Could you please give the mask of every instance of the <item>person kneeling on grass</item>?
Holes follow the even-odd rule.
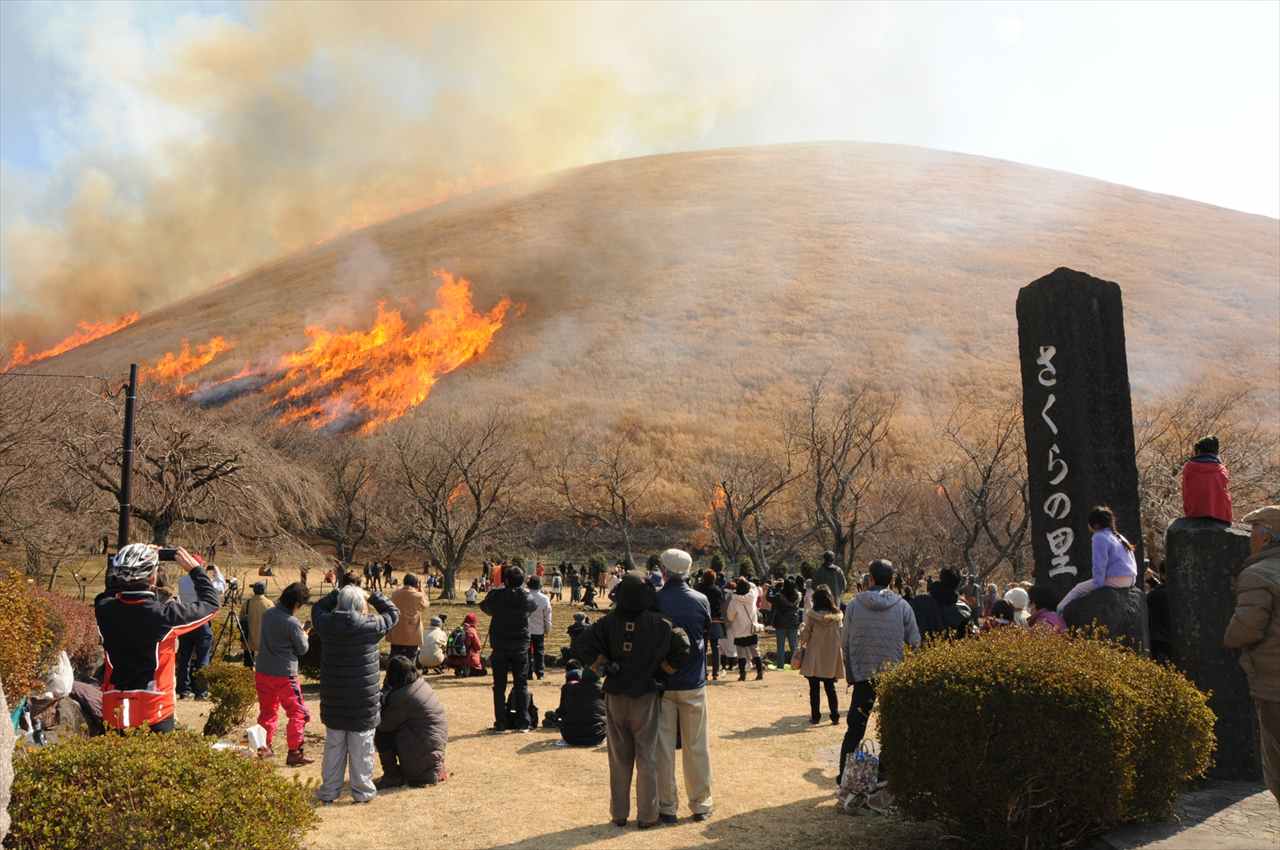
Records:
[[[381,717],[373,739],[384,774],[374,783],[378,790],[406,785],[416,788],[439,783],[447,779],[444,760],[448,734],[445,710],[429,684],[421,678],[413,662],[406,657],[394,656],[389,661],[383,687]]]
[[[599,677],[591,670],[584,671],[581,663],[577,659],[569,661],[566,670],[566,680],[560,691],[560,701],[555,716],[564,742],[571,746],[596,747],[606,739],[606,710],[603,692]]]
[[[259,757],[272,756],[272,743],[278,723],[278,709],[282,707],[287,715],[286,733],[288,748],[286,764],[290,766],[304,766],[314,762],[304,754],[304,730],[310,716],[305,706],[298,678],[299,660],[307,654],[310,645],[307,634],[295,615],[297,609],[309,601],[309,590],[303,583],[297,582],[286,587],[277,602],[262,615],[259,630],[258,652],[255,657],[255,684],[259,701],[258,723],[266,732],[266,745],[259,750]]]
[[[322,803],[332,803],[341,793],[344,775],[349,769],[352,798],[357,803],[367,802],[377,795],[372,779],[374,765],[374,733],[380,722],[379,643],[398,620],[399,612],[388,599],[376,592],[366,601],[363,591],[356,584],[347,584],[340,591],[332,592],[312,608],[312,619],[323,644],[320,683],[320,711],[326,734],[322,767],[322,784],[316,795]],[[376,610],[376,615],[367,614],[369,604]]]

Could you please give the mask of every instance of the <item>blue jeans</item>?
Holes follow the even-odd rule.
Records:
[[[777,645],[777,665],[781,667],[786,665],[798,647],[798,627],[775,629]],[[784,645],[789,645],[789,651],[784,654]]]
[[[179,694],[193,692],[192,673],[208,666],[213,639],[212,626],[207,623],[199,628],[180,637],[177,662],[176,679],[176,689]],[[201,688],[197,695],[204,695],[207,689]]]

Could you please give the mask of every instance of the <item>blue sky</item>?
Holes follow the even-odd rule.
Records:
[[[0,308],[38,312],[86,287],[84,270],[111,259],[122,296],[93,303],[102,312],[156,295],[155,266],[170,269],[164,292],[182,295],[312,240],[351,220],[465,190],[482,174],[518,176],[604,159],[692,148],[828,139],[903,143],[1010,159],[1274,217],[1280,208],[1280,3],[936,3],[396,4],[321,2],[0,2]],[[237,233],[197,254],[147,255],[156,234],[189,233],[222,220],[204,180],[235,200]],[[94,229],[110,220],[110,239]]]

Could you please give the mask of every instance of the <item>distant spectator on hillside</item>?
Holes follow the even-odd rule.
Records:
[[[1220,459],[1220,445],[1217,436],[1209,435],[1199,440],[1194,447],[1196,454],[1182,467],[1182,489],[1184,516],[1190,518],[1211,518],[1226,523],[1233,522],[1232,502],[1229,490],[1230,479],[1227,469]]]

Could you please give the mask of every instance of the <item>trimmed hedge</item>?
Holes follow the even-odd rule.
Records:
[[[203,729],[203,734],[218,737],[226,735],[234,728],[244,724],[250,710],[257,702],[257,695],[254,671],[240,664],[217,662],[195,673],[206,684],[213,707]]]
[[[880,677],[878,688],[879,728],[882,760],[895,801],[908,817],[938,821],[987,848],[1066,849],[1126,821],[1162,818],[1169,814],[1181,785],[1206,771],[1214,747],[1213,716],[1203,695],[1181,674],[1110,642],[1034,629],[1005,628],[971,640],[932,643]]]
[[[278,776],[267,762],[211,749],[209,740],[188,732],[161,734],[142,732],[72,740],[23,752],[17,758],[11,810],[13,829],[4,846],[25,850],[56,847],[60,850],[135,850],[203,848],[236,848],[240,850],[295,850],[317,819],[311,803],[311,786]]]
[[[30,692],[43,689],[44,675],[57,652],[56,636],[63,628],[61,621],[35,595],[28,579],[17,573],[0,575],[0,684],[8,698],[16,705],[21,698]]]

